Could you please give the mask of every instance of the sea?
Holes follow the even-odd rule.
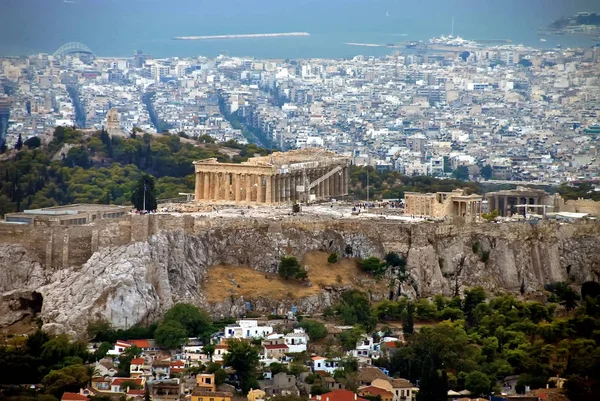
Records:
[[[580,11],[600,12],[600,0],[99,0],[0,0],[0,56],[14,56],[53,52],[67,42],[83,42],[100,57],[129,57],[138,49],[157,58],[206,56],[211,58],[221,54],[233,56],[282,59],[289,58],[349,58],[357,55],[380,56],[393,53],[396,49],[351,46],[346,43],[395,44],[408,41],[426,40],[436,36],[454,34],[470,40],[510,39],[513,43],[539,48],[596,46],[600,40],[584,36],[558,35],[540,36],[537,31],[561,16],[568,16]],[[177,41],[172,38],[180,36],[253,34],[307,31],[311,36],[297,37],[246,38],[194,41]]]

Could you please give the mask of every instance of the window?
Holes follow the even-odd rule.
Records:
[[[206,384],[211,384],[211,378],[206,378]]]

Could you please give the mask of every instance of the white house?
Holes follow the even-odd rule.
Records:
[[[355,348],[347,353],[351,355],[358,360],[363,363],[371,364],[371,359],[376,348],[378,348],[374,342],[372,336],[363,335],[356,344]]]
[[[224,330],[225,338],[263,338],[267,336],[273,332],[273,327],[269,326],[259,326],[258,321],[254,320],[240,320],[236,322],[236,325],[232,325],[226,326]]]
[[[313,372],[320,371],[324,371],[330,374],[334,374],[335,370],[340,369],[340,358],[331,358],[329,359],[324,357],[318,356],[312,357],[313,363]]]
[[[293,333],[289,333],[284,336],[285,343],[288,347],[288,352],[293,353],[297,353],[306,351],[309,338],[308,336],[302,328],[297,328],[299,329],[294,329]]]
[[[132,346],[131,344],[125,341],[118,340],[115,344],[113,349],[109,350],[106,355],[116,356],[120,355],[122,353],[128,348]]]

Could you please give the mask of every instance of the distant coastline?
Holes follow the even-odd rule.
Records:
[[[199,36],[182,36],[174,37],[173,40],[204,40],[227,39],[254,38],[282,37],[299,36],[310,36],[309,32],[289,32],[287,33],[270,33],[248,34],[217,35]]]

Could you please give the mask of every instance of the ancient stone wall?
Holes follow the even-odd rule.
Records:
[[[224,293],[223,302],[208,304],[203,294],[204,281],[211,267],[217,265],[245,265],[262,272],[276,272],[278,260],[286,254],[300,258],[308,252],[318,250],[358,258],[374,256],[382,258],[390,251],[405,254],[410,280],[402,291],[427,296],[440,293],[448,295],[473,285],[483,285],[489,292],[518,291],[523,283],[529,292],[540,290],[544,284],[555,281],[581,282],[600,279],[600,224],[591,220],[568,224],[549,221],[531,222],[464,224],[429,223],[407,224],[389,220],[334,219],[300,216],[287,216],[281,219],[197,217],[189,215],[149,215],[145,216],[127,216],[119,220],[102,220],[90,225],[70,227],[44,226],[0,225],[0,326],[16,321],[29,312],[11,308],[37,291],[43,296],[42,318],[48,331],[80,334],[90,320],[107,319],[116,327],[157,320],[174,302],[191,302],[209,309],[215,315],[237,315],[244,312],[244,299],[231,299]],[[293,300],[253,299],[256,311],[270,313],[274,307],[286,309],[294,305],[307,314],[319,311],[335,301],[335,292],[325,291],[309,298]],[[378,290],[370,293],[374,300],[389,296],[389,276]]]
[[[600,216],[600,202],[589,199],[581,199],[564,201],[562,198],[558,201],[560,202],[559,211],[564,212],[587,213],[591,214],[595,216]]]

